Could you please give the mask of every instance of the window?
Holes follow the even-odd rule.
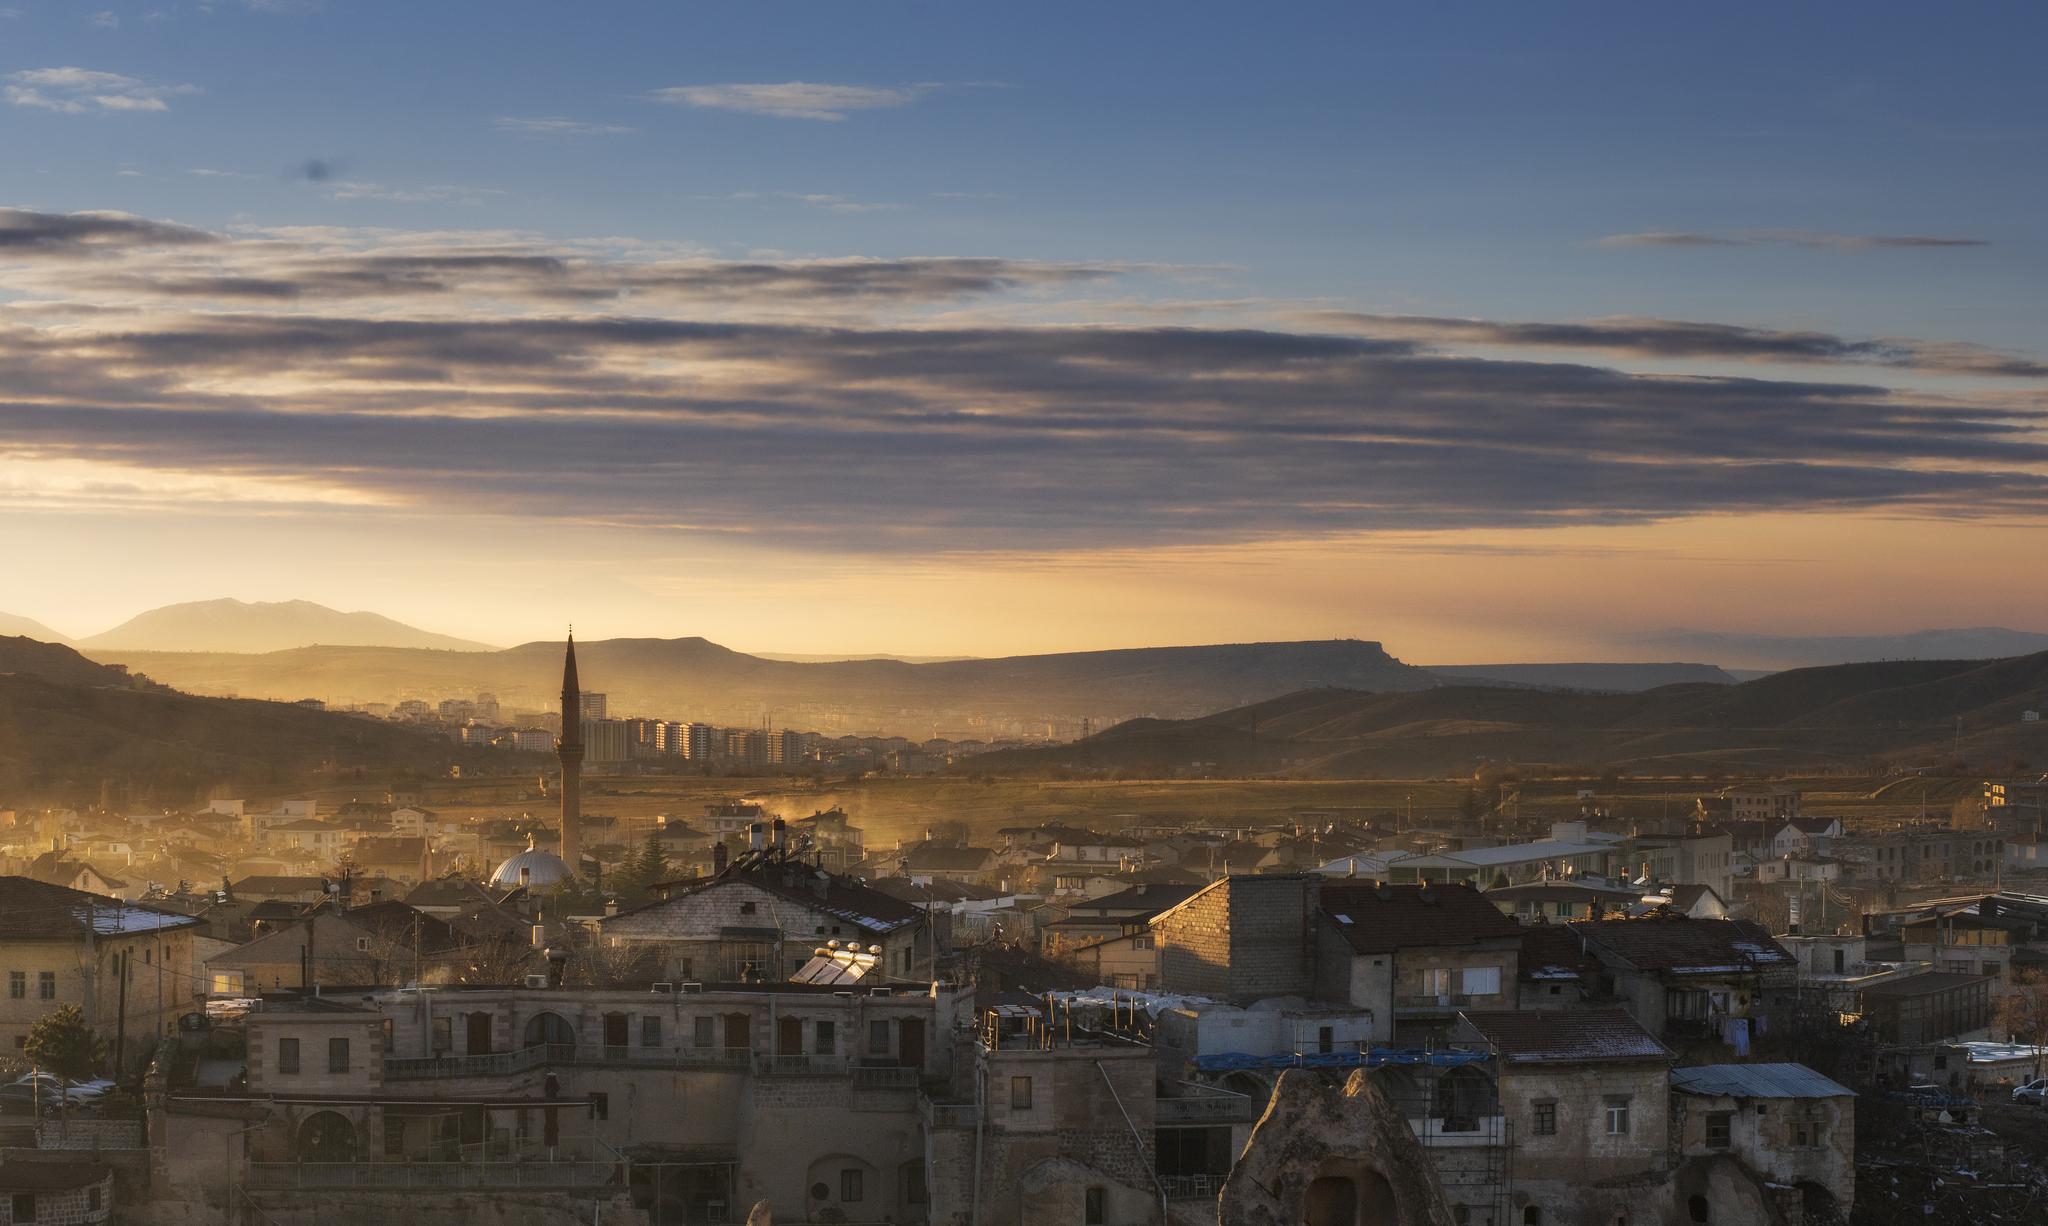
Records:
[[[369,937],[358,937],[356,943],[356,947],[359,952],[368,952],[370,948]]]
[[[26,998],[26,972],[12,970],[9,974],[9,998],[18,1000]]]
[[[387,1158],[400,1158],[404,1156],[404,1132],[405,1116],[387,1111],[383,1120],[383,1152]]]
[[[701,1016],[694,1019],[693,1047],[701,1049],[715,1047],[716,1025],[716,1018]]]
[[[1997,976],[2002,968],[2002,963],[1987,961],[1980,964],[1981,973],[1986,976]]]
[[[381,1042],[377,1050],[384,1053],[395,1053],[395,1045],[393,1019],[386,1017],[381,1024]]]
[[[56,985],[57,973],[50,971],[41,971],[39,975],[39,999],[54,1000],[57,996]]]
[[[836,1048],[835,1022],[822,1020],[815,1022],[814,1054],[827,1056],[835,1054]]]
[[[1707,1223],[1709,1219],[1709,1204],[1705,1195],[1695,1194],[1688,1198],[1688,1218],[1693,1223]]]
[[[1571,918],[1573,914],[1573,904],[1567,901],[1559,901],[1554,904],[1555,915],[1560,918]]]
[[[608,1092],[589,1092],[587,1096],[590,1100],[590,1118],[601,1121],[608,1119]]]
[[[884,1055],[888,1053],[890,1046],[890,1030],[888,1020],[876,1020],[869,1023],[868,1032],[868,1050],[871,1054]]]
[[[1553,1101],[1539,1101],[1532,1104],[1532,1128],[1536,1135],[1555,1135],[1557,1130],[1557,1104]]]
[[[1155,950],[1155,937],[1150,932],[1132,937],[1132,949],[1137,950]]]
[[[1461,976],[1461,992],[1467,995],[1491,995],[1500,993],[1500,967],[1468,967],[1463,970]]]
[[[1541,1226],[1542,1218],[1540,1206],[1531,1205],[1524,1208],[1522,1219],[1524,1226]]]
[[[646,1047],[660,1047],[662,1043],[662,1024],[659,1016],[645,1015],[642,1019],[641,1032],[641,1046]]]
[[[1012,1077],[1011,1083],[1010,1106],[1012,1110],[1030,1110],[1033,1104],[1032,1087],[1032,1079],[1028,1077]]]
[[[277,1041],[278,1072],[283,1073],[295,1074],[299,1072],[299,1040],[295,1038],[282,1038]]]
[[[863,1199],[863,1172],[859,1169],[843,1169],[840,1175],[840,1201],[847,1203],[858,1202]]]
[[[1334,1028],[1330,1026],[1319,1027],[1317,1049],[1319,1053],[1330,1053],[1335,1051]]]
[[[1454,1226],[1471,1226],[1471,1212],[1469,1206],[1459,1204],[1452,1207],[1452,1213]]]
[[[1620,1135],[1629,1133],[1629,1099],[1609,1097],[1605,1106],[1606,1129],[1607,1135]]]
[[[1421,971],[1421,995],[1446,995],[1450,993],[1450,970],[1443,968],[1429,968]]]
[[[33,1193],[14,1193],[11,1199],[12,1221],[17,1224],[34,1222],[36,1218],[36,1199]]]
[[[754,902],[745,902],[741,904],[740,911],[742,915],[752,915],[757,913],[757,904]]]
[[[1937,1052],[1933,1059],[1933,1067],[1937,1070],[1946,1070],[1948,1066],[1948,1055],[1944,1052]]]
[[[1088,1187],[1084,1194],[1084,1226],[1102,1226],[1106,1221],[1106,1189],[1101,1187]]]
[[[432,1019],[431,1042],[432,1050],[437,1053],[453,1050],[452,1029],[452,1017],[440,1016]]]
[[[921,1162],[909,1164],[905,1169],[905,1203],[919,1205],[927,1203],[928,1196],[925,1170]]]
[[[1727,1149],[1731,1147],[1732,1127],[1732,1113],[1713,1113],[1706,1116],[1706,1143],[1712,1149]]]
[[[350,1068],[350,1041],[346,1038],[329,1038],[328,1043],[328,1072],[333,1073],[347,1073]]]

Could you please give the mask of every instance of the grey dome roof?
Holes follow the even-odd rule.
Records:
[[[568,866],[559,856],[533,847],[531,835],[528,849],[512,856],[502,863],[492,875],[491,882],[493,886],[508,887],[525,885],[530,888],[542,888],[570,879],[572,875]]]

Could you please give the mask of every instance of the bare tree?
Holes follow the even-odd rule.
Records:
[[[2032,1046],[2034,1054],[2034,1078],[2043,1076],[2043,1046],[2048,1043],[2048,971],[2014,969],[2009,975],[2007,993],[1999,1003],[1996,1019],[2013,1041],[2022,1041]]]

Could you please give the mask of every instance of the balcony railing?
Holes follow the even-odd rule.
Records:
[[[445,1056],[434,1058],[385,1058],[385,1081],[449,1077],[486,1077],[506,1074],[544,1065],[626,1065],[714,1071],[748,1071],[755,1057],[749,1048],[663,1048],[598,1045],[545,1044],[509,1052],[464,1056]]]
[[[975,1103],[935,1102],[920,1096],[918,1103],[919,1115],[927,1130],[938,1128],[973,1128],[977,1121],[977,1108]]]
[[[1167,1196],[1170,1200],[1197,1200],[1214,1201],[1219,1195],[1225,1177],[1208,1175],[1171,1175],[1157,1177]]]
[[[555,1189],[604,1187],[612,1181],[618,1169],[612,1164],[596,1162],[397,1162],[375,1163],[249,1162],[244,1171],[244,1186],[252,1189],[389,1188]]]
[[[1450,1007],[1463,1007],[1469,1005],[1472,999],[1468,994],[1425,994],[1402,996],[1399,1003],[1403,1007],[1425,1007],[1429,1008]]]
[[[916,1068],[890,1067],[854,1067],[852,1071],[855,1088],[884,1089],[915,1089],[919,1084],[921,1070]]]
[[[834,1055],[777,1054],[768,1055],[756,1056],[756,1071],[762,1075],[834,1075],[848,1072],[845,1057]]]

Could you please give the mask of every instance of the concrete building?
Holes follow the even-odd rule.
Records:
[[[110,1064],[124,1076],[145,1061],[160,1037],[173,1034],[178,1017],[194,1009],[198,993],[192,962],[193,936],[203,922],[193,917],[14,876],[0,878],[0,970],[5,970],[6,994],[0,1001],[0,1044],[18,1054],[33,1024],[66,1005],[79,1005],[87,1022],[106,1039]]]
[[[1476,890],[1464,885],[1409,886],[1326,880],[1317,896],[1315,970],[1317,996],[1369,1011],[1373,1019],[1372,1037],[1376,1042],[1419,1043],[1442,1032],[1462,1009],[1515,1009],[1523,929]]]
[[[1797,961],[1760,925],[1746,921],[1647,917],[1574,923],[1568,927],[1601,962],[1612,988],[1602,994],[1621,1000],[1652,1033],[1668,1038],[1721,1037],[1729,1020],[1751,1020],[1793,1007],[1797,997]]]
[[[1860,1012],[1877,1043],[1905,1047],[1988,1038],[1992,1015],[1989,979],[1973,974],[1936,971],[1883,982],[1862,989],[1859,993]]]

